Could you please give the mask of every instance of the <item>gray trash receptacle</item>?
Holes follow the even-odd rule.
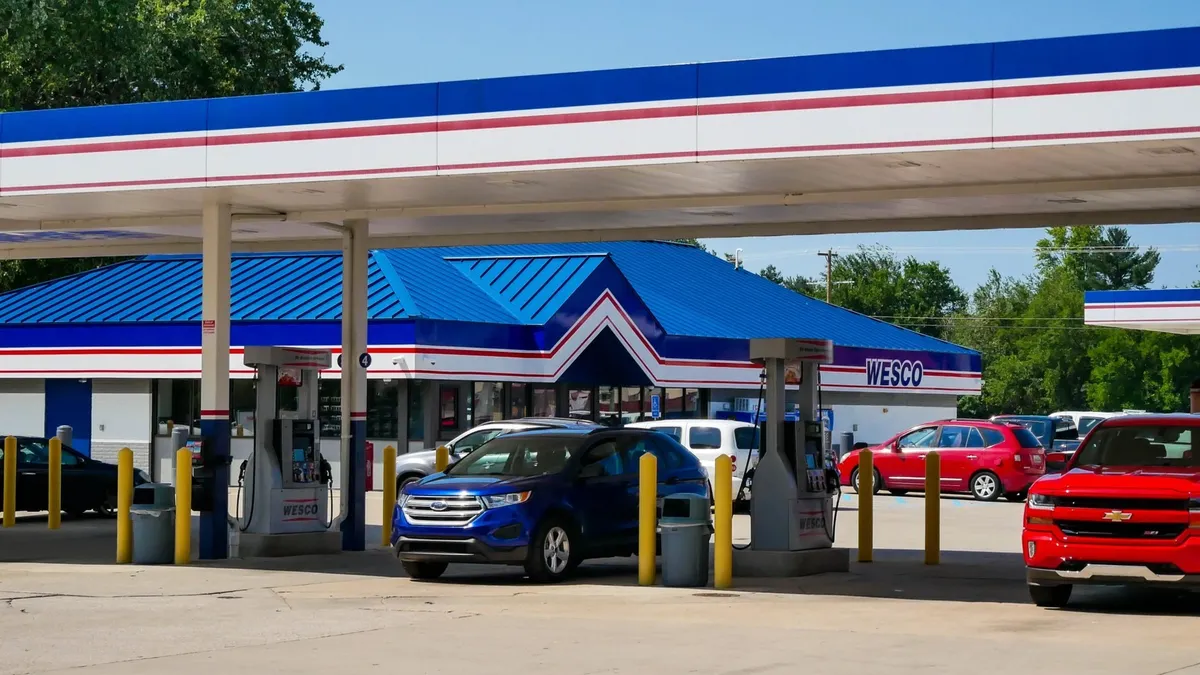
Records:
[[[711,527],[709,500],[703,496],[688,494],[668,495],[664,498],[661,519],[662,577],[665,586],[676,587],[705,587],[708,582]]]
[[[132,528],[132,563],[137,564],[169,564],[174,562],[174,488],[169,485],[157,483],[147,483],[134,488],[130,514]]]

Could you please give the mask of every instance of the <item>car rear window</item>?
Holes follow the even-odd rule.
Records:
[[[760,432],[757,427],[742,427],[734,430],[735,445],[738,450],[748,450],[758,449]]]
[[[1022,427],[1012,429],[1013,434],[1017,439],[1020,447],[1030,449],[1043,447],[1037,437],[1028,428]]]
[[[718,449],[722,448],[721,432],[719,428],[711,427],[691,427],[688,436],[688,445],[693,449]]]
[[[1076,466],[1194,467],[1200,465],[1197,451],[1200,444],[1200,423],[1192,425],[1148,425],[1099,427],[1088,439],[1086,443],[1077,453]]]

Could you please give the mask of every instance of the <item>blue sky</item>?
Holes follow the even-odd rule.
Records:
[[[1189,0],[638,0],[449,0],[314,0],[326,23],[327,57],[346,68],[324,86],[338,88],[701,61],[739,59],[1151,29],[1200,24],[1200,2]],[[722,251],[742,248],[747,267],[755,270],[773,263],[787,274],[817,275],[824,264],[815,251],[878,244],[893,246],[900,253],[943,262],[963,288],[972,290],[993,266],[1008,276],[1032,272],[1032,248],[1041,230],[969,232],[822,236],[718,240],[707,243]],[[1135,243],[1164,247],[1155,285],[1185,286],[1199,279],[1200,224],[1131,227]]]

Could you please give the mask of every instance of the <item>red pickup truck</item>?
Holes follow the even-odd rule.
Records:
[[[1031,486],[1024,513],[1023,549],[1030,595],[1039,607],[1066,606],[1075,584],[1125,585],[1135,583],[1200,586],[1200,415],[1129,415],[1104,420],[1090,432],[1061,474],[1043,476]]]

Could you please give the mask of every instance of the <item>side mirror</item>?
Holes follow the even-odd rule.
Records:
[[[899,452],[901,451],[901,447],[898,441],[896,441],[891,444],[890,449],[893,452]]]

